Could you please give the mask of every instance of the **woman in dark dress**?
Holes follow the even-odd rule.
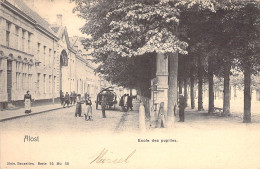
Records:
[[[31,95],[29,91],[26,92],[28,93],[24,95],[25,110],[25,113],[30,113],[31,111],[31,102],[32,98],[31,100]]]
[[[82,108],[81,104],[82,104],[81,96],[79,93],[76,98],[76,104],[75,117],[80,116],[78,117],[83,117],[81,116],[82,112]]]

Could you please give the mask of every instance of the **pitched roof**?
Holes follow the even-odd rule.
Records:
[[[37,22],[35,23],[39,25],[47,31],[55,36],[57,36],[53,30],[51,28],[49,23],[45,20],[38,14],[35,12],[30,8],[21,0],[5,0],[15,7],[21,11],[29,17],[33,19],[33,20]]]

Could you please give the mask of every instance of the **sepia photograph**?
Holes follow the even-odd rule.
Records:
[[[260,0],[0,0],[0,169],[157,169],[260,169]]]

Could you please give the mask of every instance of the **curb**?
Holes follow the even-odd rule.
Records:
[[[63,107],[60,107],[56,108],[45,110],[38,112],[26,114],[16,116],[10,117],[3,119],[0,120],[0,122],[2,122],[15,119],[25,117],[39,114],[48,112],[56,110],[63,109]],[[70,107],[72,107],[71,105]]]

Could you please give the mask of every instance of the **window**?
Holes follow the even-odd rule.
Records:
[[[17,71],[16,76],[16,89],[19,90],[20,88],[20,75]]]
[[[53,76],[49,75],[49,93],[53,93],[52,88],[52,77]]]
[[[9,47],[10,47],[10,29],[11,23],[7,22],[6,23],[6,46]]]
[[[52,62],[51,58],[51,54],[52,50],[50,48],[49,50],[49,66],[51,66]]]
[[[19,40],[19,27],[17,26],[15,26],[15,37],[16,35],[15,44],[16,45],[15,48],[18,49],[19,48],[18,44]]]
[[[39,42],[37,45],[37,59],[39,62],[40,54],[40,50],[41,44]]]
[[[37,93],[40,93],[40,73],[38,73],[37,76],[37,80],[36,87]]]
[[[55,68],[56,61],[55,63],[56,55],[56,51],[54,51],[53,61],[53,65]]]
[[[43,87],[44,91],[43,89],[45,95],[46,91],[46,74],[44,74],[43,84],[44,83]]]
[[[28,77],[28,89],[31,90],[32,88],[32,74],[29,74]]]
[[[26,74],[22,73],[22,89],[25,89],[25,75]]]
[[[54,76],[53,83],[53,87],[54,89],[53,88],[55,94],[56,92],[56,76]]]
[[[46,46],[44,46],[43,49],[44,54],[43,59],[43,65],[47,64],[46,63],[45,61],[47,60],[45,60],[46,54]]]
[[[31,36],[32,34],[28,32],[28,53],[31,53],[31,48],[30,50],[31,44]]]
[[[25,30],[22,30],[22,51],[26,50],[25,49],[24,47],[25,45]]]

